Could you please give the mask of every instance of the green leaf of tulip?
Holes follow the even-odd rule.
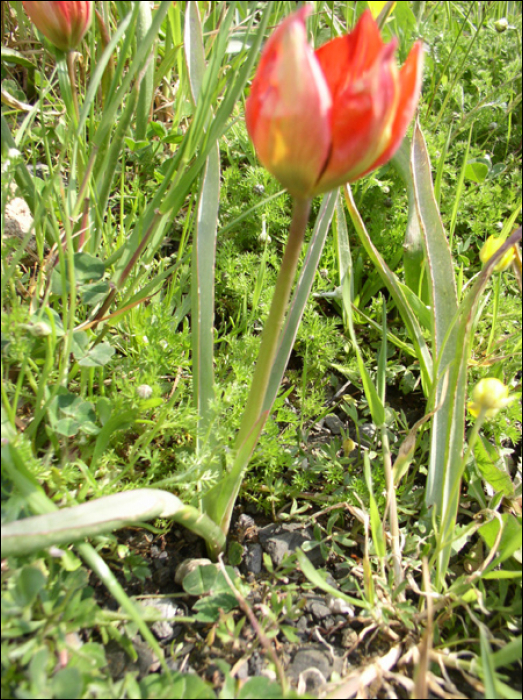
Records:
[[[307,42],[305,21],[311,7],[305,6],[284,20],[267,42],[246,105],[246,125],[262,164],[297,198],[305,199],[333,189],[344,183],[354,181],[388,161],[399,147],[415,111],[420,93],[423,55],[421,42],[415,42],[403,67],[399,70],[394,56],[397,40],[384,44],[371,12],[365,10],[351,34],[336,38],[314,51]]]

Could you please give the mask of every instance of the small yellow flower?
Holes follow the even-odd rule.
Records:
[[[499,411],[507,406],[513,400],[509,396],[509,389],[499,379],[490,377],[480,380],[474,389],[472,395],[472,401],[468,403],[468,408],[471,414],[476,418],[484,409],[486,418],[493,418]]]
[[[487,263],[488,261],[504,243],[506,239],[498,238],[492,235],[487,240],[482,247],[479,255],[480,259],[483,264]],[[512,247],[503,255],[494,268],[494,272],[501,272],[507,269],[512,262],[515,256],[514,248]]]
[[[350,438],[346,438],[343,442],[343,448],[345,455],[347,455],[351,453],[355,448],[356,447],[356,443]]]
[[[494,24],[495,30],[499,33],[503,33],[509,28],[509,24],[507,19],[504,17],[497,20]]]

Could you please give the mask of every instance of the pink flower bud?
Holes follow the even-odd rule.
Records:
[[[24,1],[23,5],[28,15],[37,28],[53,44],[59,49],[66,52],[76,48],[83,38],[89,27],[92,20],[94,4],[93,2],[73,1]]]
[[[351,34],[332,40],[314,52],[307,41],[305,19],[311,7],[305,6],[284,20],[266,43],[246,106],[246,125],[262,163],[296,198],[309,198],[359,178],[388,161],[400,146],[418,103],[421,85],[422,63],[422,43],[415,43],[403,67],[398,69],[394,55],[396,39],[385,46],[370,11],[365,11]]]

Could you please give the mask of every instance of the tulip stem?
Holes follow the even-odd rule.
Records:
[[[75,62],[74,52],[70,50],[66,54],[66,60],[71,89],[76,120],[77,124],[79,120],[79,107],[77,91],[77,87],[74,62]]]
[[[275,358],[292,287],[296,273],[305,232],[309,216],[311,202],[307,199],[294,199],[293,212],[289,235],[276,284],[268,318],[263,329],[261,345],[251,387],[236,442],[236,449],[239,449],[260,417],[271,373]]]

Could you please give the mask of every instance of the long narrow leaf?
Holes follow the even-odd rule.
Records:
[[[252,43],[246,55],[245,60],[241,67],[235,71],[232,71],[228,78],[228,87],[213,120],[209,126],[206,145],[200,152],[191,166],[186,172],[184,178],[177,182],[172,187],[161,206],[161,212],[164,213],[170,210],[177,212],[184,200],[192,184],[204,165],[206,159],[213,143],[223,135],[228,127],[228,122],[236,102],[239,98],[249,77],[254,63],[258,57],[271,12],[269,4],[264,9]]]
[[[51,513],[31,517],[5,524],[2,530],[2,556],[17,554],[26,554],[54,545],[66,544],[124,527],[129,524],[152,519],[158,517],[168,517],[184,505],[176,496],[162,491],[150,489],[140,489],[115,494],[74,506],[57,510]]]
[[[414,192],[414,185],[409,165],[410,153],[410,142],[406,137],[400,148],[392,160],[392,162],[401,176],[407,189],[408,201],[408,216],[403,249],[403,259],[405,274],[405,284],[417,295],[424,299],[422,284],[424,263],[424,250]]]
[[[154,90],[154,75],[155,71],[154,58],[154,43],[151,49],[152,55],[142,77],[140,84],[138,101],[136,113],[136,129],[135,136],[136,140],[145,139],[150,116]],[[149,2],[138,2],[139,11],[136,29],[136,38],[138,47],[145,40],[147,33],[150,29],[152,24],[152,14],[151,7]]]
[[[362,244],[375,266],[384,283],[387,287],[401,315],[413,343],[420,366],[423,387],[425,394],[429,396],[432,386],[432,359],[423,335],[421,327],[400,286],[395,275],[386,264],[370,237],[354,201],[350,185],[345,185],[344,190],[346,204],[354,226]]]
[[[435,199],[431,174],[431,167],[424,138],[418,122],[415,127],[412,149],[411,164],[415,190],[416,202],[426,254],[431,301],[433,305],[434,325],[434,357],[440,354],[443,342],[456,316],[458,304],[454,269],[447,238],[440,217]]]
[[[366,451],[364,454],[364,475],[369,497],[370,522],[373,541],[376,553],[381,560],[384,560],[386,553],[386,547],[383,526],[383,522],[380,516],[373,489],[370,459]]]
[[[497,681],[497,677],[494,665],[492,661],[492,651],[485,632],[483,625],[480,625],[480,643],[483,678],[485,686],[485,698],[493,698],[500,697],[496,689]]]
[[[104,143],[110,131],[117,120],[117,111],[126,98],[128,94],[131,82],[138,73],[143,67],[160,29],[161,24],[170,7],[171,3],[166,0],[162,0],[159,7],[155,12],[151,25],[148,31],[142,42],[137,46],[137,50],[121,84],[114,96],[104,108],[102,120],[98,128],[93,141],[96,146],[101,147]],[[111,41],[106,50],[105,54],[113,42]],[[83,110],[80,121],[82,122]]]
[[[464,466],[461,458],[463,447],[463,427],[465,408],[467,369],[471,353],[472,333],[477,315],[478,304],[496,264],[509,249],[521,240],[522,230],[520,226],[505,242],[488,261],[461,305],[454,349],[454,359],[450,368],[449,379],[449,395],[452,401],[447,411],[446,438],[448,442],[445,459],[441,463],[443,474],[436,477],[443,487],[436,502],[441,516],[440,541],[442,547],[438,555],[437,587],[442,588],[451,552],[452,534],[457,514],[461,479]]]
[[[171,493],[157,489],[147,489],[143,488],[110,495],[71,507],[5,524],[2,529],[2,556],[27,554],[54,545],[66,544],[159,517],[172,519],[187,527],[207,540],[214,546],[223,546],[224,540],[223,534],[209,518],[193,507],[186,505]]]
[[[190,89],[194,104],[197,104],[200,93],[206,67],[205,62],[205,54],[202,37],[202,30],[198,3],[187,3],[185,16],[184,47]]]
[[[342,280],[342,296],[347,327],[356,356],[365,395],[367,399],[373,420],[376,426],[383,426],[385,419],[385,410],[384,405],[373,382],[365,363],[358,343],[354,327],[353,316],[354,286],[352,272],[352,260],[345,217],[341,203],[338,203],[336,213],[338,246],[342,247],[339,251],[339,258],[343,255]]]
[[[451,364],[456,361],[456,349],[458,330],[455,324],[458,306],[454,269],[448,244],[435,199],[431,175],[431,169],[425,142],[420,127],[416,124],[414,134],[411,161],[416,200],[426,254],[428,279],[433,319],[433,356],[439,377],[432,377],[435,384],[434,405],[441,405],[432,422],[430,461],[426,492],[426,505],[436,505],[441,516],[445,495],[451,487],[452,469],[456,470],[459,464],[464,440],[464,385],[465,379],[462,375],[456,376],[456,382],[449,382],[449,390],[443,399],[442,392],[445,374]]]
[[[98,192],[98,196],[96,199],[96,204],[99,220],[103,222],[111,189],[114,174],[120,161],[121,152],[123,147],[124,139],[127,134],[135,108],[138,95],[136,84],[130,91],[127,102],[111,139],[111,144],[109,148],[103,156],[96,180],[95,186]],[[98,250],[98,245],[94,245],[94,251]],[[101,235],[101,229],[98,237],[98,239]]]
[[[213,351],[214,343],[213,329],[214,323],[214,277],[216,237],[220,188],[220,168],[218,143],[210,153],[202,181],[201,192],[197,212],[195,239],[193,245],[192,278],[191,292],[192,310],[193,383],[195,399],[198,412],[198,444],[203,440],[211,420],[210,405],[214,397]]]

